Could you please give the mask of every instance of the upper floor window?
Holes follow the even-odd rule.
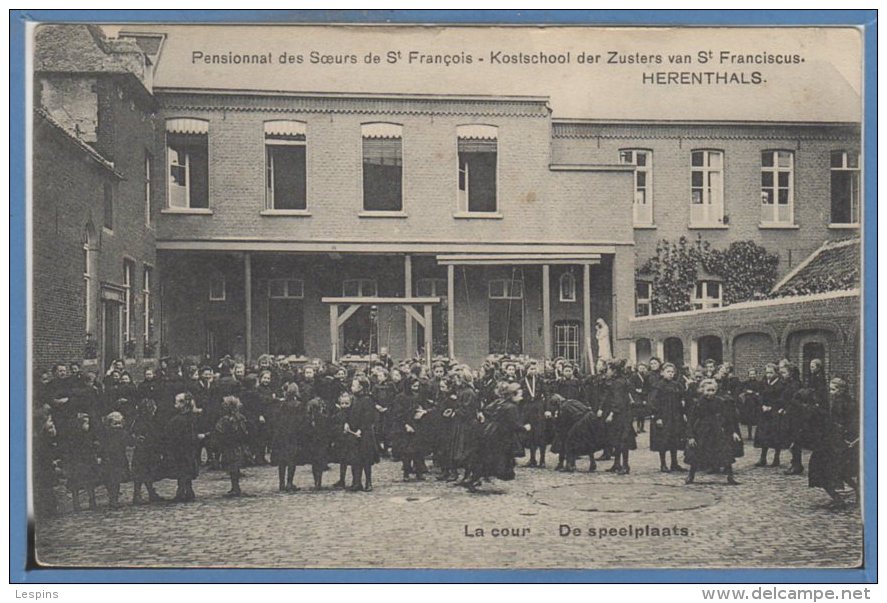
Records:
[[[105,229],[109,230],[113,230],[114,224],[114,207],[113,188],[110,183],[105,183],[103,187],[103,224]]]
[[[374,279],[348,279],[343,281],[343,297],[378,297],[377,281]]]
[[[793,223],[793,184],[794,154],[790,151],[763,151],[761,157],[762,174],[761,197],[761,223],[788,224]]]
[[[145,265],[143,271],[143,285],[142,290],[144,302],[143,315],[143,331],[144,341],[146,345],[153,340],[153,325],[154,321],[153,316],[152,291],[153,270],[151,266]]]
[[[362,139],[363,204],[364,211],[402,211],[403,178],[402,159],[402,126],[397,124],[383,123],[373,123],[361,125]]]
[[[269,297],[273,299],[304,299],[304,281],[300,279],[269,279]]]
[[[559,301],[564,302],[575,302],[577,298],[577,294],[576,279],[572,272],[564,272],[559,279]]]
[[[652,283],[648,281],[636,281],[636,316],[640,317],[652,315]]]
[[[211,276],[209,284],[209,301],[226,301],[226,283],[224,275],[218,273]]]
[[[635,190],[633,207],[634,225],[653,225],[652,196],[652,151],[632,149],[619,150],[620,163],[635,166]]]
[[[722,151],[716,150],[693,150],[691,154],[691,208],[690,225],[723,225],[723,176],[724,156]]]
[[[831,224],[858,224],[860,219],[860,183],[859,154],[852,151],[831,151],[830,161],[831,169]]]
[[[492,213],[498,211],[497,196],[498,132],[498,127],[485,125],[464,125],[457,128],[458,164],[458,208],[460,212],[479,213]]]
[[[83,271],[85,302],[86,322],[86,332],[95,337],[96,318],[95,316],[96,300],[96,293],[98,281],[97,276],[97,239],[94,226],[90,223],[86,226],[82,249],[83,257]]]
[[[151,201],[152,189],[152,164],[153,158],[151,154],[147,152],[145,154],[144,177],[145,207],[145,220],[146,226],[151,227],[152,223],[152,205]]]
[[[306,184],[306,123],[298,121],[269,121],[264,123],[264,131],[266,158],[266,209],[285,210],[303,210],[307,209]]]
[[[696,310],[712,308],[718,308],[722,306],[722,284],[718,281],[707,280],[697,281],[693,291],[691,303]]]
[[[182,118],[166,120],[167,163],[168,167],[168,207],[174,209],[209,208],[208,189],[208,122],[203,120]]]

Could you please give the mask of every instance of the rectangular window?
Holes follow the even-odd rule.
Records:
[[[652,176],[652,151],[644,150],[626,149],[620,151],[620,163],[627,165],[632,165],[636,167],[634,176],[635,182],[635,191],[633,207],[634,224],[640,226],[653,224]]]
[[[575,321],[561,321],[555,324],[555,357],[561,357],[570,362],[578,362],[581,360],[580,331],[580,324]]]
[[[104,201],[103,219],[104,229],[113,230],[114,222],[114,207],[113,188],[110,183],[105,183],[103,187],[103,203]]]
[[[724,159],[722,151],[710,150],[700,150],[691,152],[691,209],[690,224],[702,226],[718,225],[723,224],[723,173]]]
[[[145,198],[145,220],[146,226],[151,227],[152,225],[152,205],[151,201],[152,189],[152,162],[153,158],[150,153],[145,153],[145,172],[144,176]]]
[[[831,172],[831,224],[859,224],[860,218],[860,183],[859,154],[851,151],[833,151],[830,158]]]
[[[135,327],[134,298],[133,291],[134,285],[135,263],[131,260],[126,259],[123,263],[124,274],[123,275],[125,292],[124,294],[123,317],[123,339],[125,343],[133,340],[135,336]]]
[[[489,345],[490,353],[505,354],[523,354],[523,280],[503,279],[489,281]]]
[[[348,279],[343,281],[343,297],[374,297],[378,296],[377,282],[373,279]]]
[[[720,282],[716,281],[699,281],[693,289],[692,302],[693,308],[697,310],[712,308],[718,308],[722,306],[722,286]]]
[[[304,282],[299,279],[269,279],[269,296],[273,299],[304,299]]]
[[[286,121],[265,122],[266,176],[266,205],[267,209],[288,210],[303,210],[307,209],[306,176],[306,139],[304,122]]]
[[[216,274],[211,277],[209,284],[209,301],[226,301],[226,282],[224,276],[220,274]]]
[[[767,224],[793,224],[793,182],[794,154],[789,151],[764,151],[761,156],[762,173],[761,196],[761,222]]]
[[[494,213],[498,210],[497,199],[497,179],[498,145],[496,128],[491,126],[462,126],[458,131],[458,199],[460,212]]]
[[[638,281],[636,284],[636,316],[640,317],[652,315],[652,306],[651,299],[652,283],[643,281]]]
[[[363,205],[364,211],[402,211],[403,182],[401,126],[393,124],[365,124],[362,128]]]
[[[143,330],[145,353],[146,358],[153,355],[148,353],[149,346],[153,350],[153,335],[154,323],[152,301],[152,267],[145,265],[143,273],[143,299],[144,303],[143,314]]]
[[[559,279],[559,301],[567,303],[577,301],[577,294],[576,279],[572,272],[564,272]]]
[[[168,204],[170,208],[178,209],[199,208],[208,208],[208,177],[209,173],[208,158],[208,135],[204,133],[192,133],[172,132],[167,130],[168,195]],[[191,122],[196,120],[169,120]]]

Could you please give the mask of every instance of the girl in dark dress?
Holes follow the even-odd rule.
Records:
[[[99,481],[99,465],[98,461],[99,443],[95,433],[92,429],[89,415],[85,413],[79,413],[76,418],[75,427],[65,434],[64,438],[60,443],[62,459],[62,464],[66,477],[66,485],[72,495],[74,511],[80,511],[80,490],[86,490],[90,509],[96,509],[95,488]]]
[[[353,398],[349,392],[344,391],[339,394],[333,411],[331,423],[331,437],[332,459],[339,464],[339,480],[334,484],[333,488],[346,488],[345,480],[348,464],[348,460],[352,454],[350,449],[356,445],[354,438],[350,436],[346,427],[350,425],[351,417],[351,410]]]
[[[393,422],[392,441],[396,455],[401,459],[404,483],[410,481],[411,475],[415,475],[416,481],[424,481],[427,470],[424,459],[424,452],[419,432],[428,412],[425,407],[422,392],[422,383],[417,379],[410,379],[410,384],[407,392],[398,394],[395,398],[392,405],[392,416]]]
[[[304,404],[304,432],[299,443],[299,461],[311,465],[314,484],[311,490],[318,491],[323,490],[322,481],[323,474],[327,468],[327,464],[330,458],[331,434],[330,419],[325,402],[320,397],[316,396]]]
[[[746,425],[747,429],[747,440],[753,440],[753,432],[752,428],[757,424],[758,414],[760,411],[760,398],[761,382],[759,381],[756,368],[748,369],[747,379],[740,384],[738,397],[739,401],[740,423]]]
[[[518,405],[522,398],[522,390],[518,383],[500,382],[495,389],[496,399],[482,409],[481,421],[483,428],[477,450],[471,461],[470,480],[465,484],[469,491],[476,492],[484,479],[493,477],[504,480],[514,480],[514,461],[516,450],[520,446],[519,435],[521,431],[529,431],[530,425],[522,424]]]
[[[735,461],[734,446],[742,441],[735,409],[730,403],[717,395],[718,385],[714,379],[704,379],[700,385],[701,395],[691,410],[688,418],[687,431],[688,436],[685,460],[691,467],[685,483],[693,484],[697,470],[718,470],[723,468],[729,485],[738,485],[733,475],[732,466]]]
[[[629,458],[629,451],[636,449],[636,435],[634,430],[631,406],[630,386],[624,374],[625,368],[625,360],[614,360],[607,363],[607,381],[605,387],[603,413],[605,417],[608,444],[614,449],[614,464],[606,471],[623,475],[630,473]]]
[[[177,480],[177,488],[174,500],[178,502],[192,502],[196,498],[192,483],[198,476],[199,467],[198,458],[196,452],[201,441],[205,438],[204,434],[198,432],[196,422],[199,412],[194,405],[194,400],[190,393],[181,393],[176,396],[175,401],[176,414],[169,422],[166,429],[166,434],[167,445],[165,450],[170,466],[171,476]]]
[[[231,497],[238,497],[243,495],[240,486],[241,469],[243,465],[249,440],[249,435],[247,419],[241,412],[242,404],[236,396],[228,395],[223,398],[221,408],[222,415],[217,422],[214,428],[214,436],[222,468],[228,472],[231,482],[231,490],[225,495]]]
[[[791,465],[785,472],[786,475],[801,475],[804,470],[802,463],[802,449],[798,441],[799,433],[802,427],[804,408],[795,402],[795,395],[802,387],[797,368],[789,362],[783,362],[779,368],[780,379],[785,383],[782,396],[783,400],[782,408],[779,412],[782,416],[783,438],[784,444],[789,447],[791,455]]]
[[[810,401],[805,418],[802,439],[804,445],[812,450],[808,465],[808,486],[823,488],[831,498],[831,507],[837,509],[845,508],[846,504],[838,491],[849,485],[855,493],[855,504],[859,505],[858,468],[859,417],[856,403],[847,393],[847,384],[843,379],[835,378],[829,382],[828,399],[823,400],[820,393],[811,389],[808,396]]]
[[[356,492],[362,490],[368,492],[373,491],[372,480],[372,465],[379,462],[380,458],[375,431],[376,425],[377,410],[370,394],[370,382],[364,375],[357,375],[352,381],[351,391],[354,399],[350,414],[350,420],[342,427],[346,437],[353,439],[348,448],[349,453],[347,459],[352,471],[352,483],[349,491]]]
[[[523,438],[523,442],[530,452],[530,459],[526,466],[531,467],[545,467],[545,457],[547,442],[547,437],[546,421],[550,421],[552,414],[546,409],[545,394],[545,388],[542,380],[538,375],[538,370],[535,362],[531,362],[526,369],[526,375],[521,381],[521,386],[523,390],[523,399],[520,407],[523,423],[531,426],[530,430]],[[537,466],[536,454],[538,449],[539,461]]]
[[[133,483],[133,505],[142,503],[141,488],[144,483],[148,495],[148,502],[157,502],[162,500],[154,488],[154,482],[163,477],[161,473],[162,461],[162,426],[157,415],[157,406],[153,399],[144,399],[140,405],[138,413],[130,429],[130,433],[135,444],[132,455],[131,468]]]
[[[449,463],[455,479],[457,479],[459,469],[463,469],[463,482],[467,479],[468,468],[476,450],[482,427],[478,421],[481,406],[478,395],[473,385],[473,375],[471,369],[466,364],[456,367],[453,373],[453,387],[456,398],[452,420],[452,426],[449,450]]]
[[[121,484],[130,480],[130,468],[126,450],[132,439],[124,425],[124,414],[115,411],[108,414],[103,420],[104,428],[101,440],[102,445],[101,456],[104,481],[108,493],[109,503],[109,508],[115,509],[120,507],[119,498]]]
[[[563,377],[556,382],[554,388],[554,392],[561,396],[566,400],[584,400],[582,383],[575,375],[575,370],[573,366],[569,364],[565,364],[563,368]]]
[[[294,492],[300,489],[293,484],[295,474],[298,448],[298,432],[300,428],[302,404],[299,398],[299,388],[294,384],[290,384],[287,388],[283,401],[275,401],[270,413],[273,418],[271,432],[271,463],[278,468],[279,492]]]
[[[776,364],[769,363],[765,367],[765,378],[760,387],[761,404],[757,428],[755,432],[754,446],[761,449],[761,456],[755,467],[767,467],[767,453],[770,448],[774,448],[774,455],[771,466],[779,466],[781,449],[783,445],[782,415],[778,412],[782,409],[785,384],[777,373]]]
[[[650,449],[659,453],[661,472],[682,471],[686,470],[678,463],[677,452],[684,449],[686,421],[684,399],[685,390],[682,383],[676,377],[677,373],[676,368],[672,363],[666,363],[662,368],[660,378],[650,392],[651,423],[650,428]],[[670,454],[671,467],[666,466],[666,451]]]
[[[389,379],[388,369],[378,366],[372,371],[375,381],[372,386],[372,395],[378,415],[377,420],[377,438],[381,455],[388,456],[391,445],[390,439],[391,423],[390,409],[397,391],[394,385]]]
[[[435,398],[435,406],[432,427],[434,431],[432,436],[434,444],[433,455],[435,466],[441,470],[437,478],[438,481],[457,481],[457,471],[453,465],[453,457],[452,448],[455,425],[455,419],[458,402],[458,396],[453,390],[453,379],[441,378],[438,382],[438,388]]]

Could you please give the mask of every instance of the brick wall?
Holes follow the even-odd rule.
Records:
[[[156,144],[158,158],[163,155],[164,141],[163,123],[166,118],[189,117],[209,120],[210,194],[211,216],[163,215],[158,234],[164,241],[221,238],[276,240],[429,241],[550,242],[631,241],[630,217],[610,211],[613,199],[631,198],[631,175],[624,173],[550,173],[550,120],[544,103],[528,103],[533,111],[513,112],[505,102],[500,105],[468,101],[439,105],[432,101],[393,101],[377,112],[368,101],[349,99],[344,109],[329,99],[276,98],[272,108],[266,98],[216,95],[189,101],[173,93],[159,92],[160,111]],[[307,123],[307,203],[311,216],[305,217],[259,215],[265,207],[263,121],[279,119],[301,120]],[[403,124],[404,219],[359,217],[362,205],[360,124],[379,121]],[[498,198],[501,220],[457,219],[457,163],[456,126],[473,123],[498,125]],[[166,203],[165,183],[157,188],[158,203]]]
[[[814,342],[823,344],[827,351],[825,362],[830,375],[847,377],[853,384],[859,380],[859,352],[861,307],[858,293],[835,294],[792,298],[738,304],[722,309],[666,314],[629,321],[633,340],[648,339],[654,342],[663,341],[669,337],[677,337],[682,341],[684,349],[684,363],[690,363],[692,341],[704,336],[717,336],[722,342],[725,360],[732,362],[740,375],[752,367],[762,370],[764,364],[786,357],[799,364],[806,360],[801,352],[804,343]]]
[[[725,125],[658,125],[582,124],[555,122],[551,154],[555,163],[576,164],[615,163],[619,161],[619,150],[629,148],[652,150],[652,192],[655,229],[636,229],[634,235],[639,265],[654,254],[657,241],[664,238],[674,240],[683,235],[695,238],[697,233],[717,247],[724,248],[734,241],[752,240],[780,256],[778,271],[782,275],[830,238],[843,238],[847,231],[830,229],[830,151],[842,149],[860,150],[860,129],[851,126]],[[722,230],[689,229],[690,173],[690,152],[695,149],[716,149],[724,151],[724,214],[730,219],[727,228]],[[798,229],[760,229],[761,151],[777,149],[793,151],[795,155],[794,190],[794,223]]]
[[[116,176],[90,158],[86,150],[77,146],[76,142],[40,117],[36,117],[33,153],[33,229],[34,361],[37,368],[52,362],[83,360],[86,326],[86,305],[82,251],[87,225],[93,225],[97,250],[94,309],[95,339],[101,345],[103,327],[100,296],[101,283],[123,284],[123,261],[126,257],[134,262],[132,332],[136,342],[135,373],[141,372],[144,324],[143,270],[146,265],[154,267],[152,300],[156,324],[159,328],[160,271],[156,269],[155,240],[153,230],[146,227],[145,210],[145,153],[153,146],[152,102],[145,92],[115,77],[85,78],[97,101],[96,141],[92,146],[113,164]],[[113,229],[104,228],[104,186],[111,185],[114,207]],[[66,99],[63,94],[38,97],[37,102],[51,114]],[[100,364],[106,366],[111,359],[102,357],[100,345]]]

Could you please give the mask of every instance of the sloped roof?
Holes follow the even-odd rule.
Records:
[[[855,289],[859,287],[861,263],[859,237],[827,242],[776,285],[772,293],[776,297],[796,296]]]
[[[133,75],[147,87],[146,80],[148,75],[145,55],[133,39],[108,39],[99,27],[91,25],[69,24],[42,24],[37,27],[34,40],[34,72],[75,73],[105,73]]]

